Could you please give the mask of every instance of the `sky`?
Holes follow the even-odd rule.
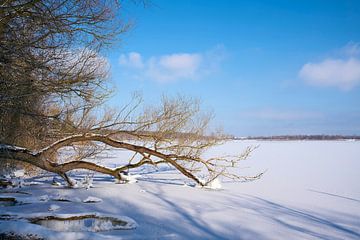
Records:
[[[152,0],[147,7],[132,5],[123,7],[124,15],[134,23],[133,29],[121,37],[121,41],[106,54],[111,66],[111,79],[116,91],[110,102],[111,105],[122,105],[128,102],[133,92],[141,92],[145,102],[151,104],[157,104],[163,94],[173,96],[178,94],[199,98],[205,111],[212,110],[215,115],[213,126],[222,126],[225,132],[237,136],[250,136],[296,134],[360,134],[360,1],[332,0],[271,1],[267,0],[256,1],[172,0]]]

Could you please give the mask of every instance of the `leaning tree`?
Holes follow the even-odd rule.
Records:
[[[227,138],[222,133],[209,131],[210,114],[202,114],[197,100],[183,97],[170,98],[164,97],[158,107],[146,107],[139,96],[134,96],[131,102],[117,109],[109,110],[102,107],[106,98],[110,94],[108,81],[109,65],[100,51],[130,27],[121,14],[122,2],[118,1],[92,0],[5,0],[0,5],[0,155],[2,171],[8,166],[13,167],[20,163],[58,174],[65,179],[71,187],[73,183],[66,173],[76,169],[85,169],[110,175],[119,180],[123,180],[123,171],[147,165],[157,166],[161,164],[170,165],[182,174],[203,186],[220,176],[241,180],[257,179],[262,174],[252,177],[242,177],[232,170],[240,160],[245,159],[254,148],[248,148],[241,154],[234,156],[219,156],[205,159],[202,154],[209,148],[222,143]],[[105,145],[128,150],[134,153],[127,163],[117,168],[113,169],[86,160],[97,155],[103,150]],[[64,160],[61,151],[72,146],[71,158]],[[205,175],[206,179],[199,178]]]

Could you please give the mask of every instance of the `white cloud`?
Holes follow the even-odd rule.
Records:
[[[127,54],[123,54],[120,56],[119,63],[123,68],[126,71],[135,78],[148,79],[163,83],[174,82],[180,80],[193,80],[205,77],[217,71],[225,57],[226,53],[224,46],[218,46],[204,53],[178,53],[156,56],[152,56],[145,60],[143,58],[139,53],[134,52]]]
[[[146,71],[145,75],[151,79],[161,82],[170,82],[175,81],[181,79],[195,79],[199,77],[199,73],[200,65],[203,60],[201,54],[194,54],[183,53],[177,54],[166,55],[158,57],[151,57],[148,62]]]
[[[351,57],[360,55],[360,44],[358,43],[352,42],[350,42],[342,48],[341,49],[340,53],[346,56],[350,56]]]
[[[143,62],[142,57],[139,53],[135,52],[130,52],[130,53],[126,55],[124,54],[121,55],[119,59],[119,64],[125,66],[132,68],[140,68],[140,69],[144,67],[144,63]]]
[[[357,59],[352,57],[347,59],[327,59],[321,62],[315,63],[308,63],[303,66],[300,70],[299,75],[303,80],[309,84],[316,86],[328,86],[337,87],[343,90],[349,90],[353,88],[360,83],[360,61]]]

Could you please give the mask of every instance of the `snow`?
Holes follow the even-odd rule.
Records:
[[[83,200],[84,203],[95,203],[102,202],[102,199],[96,197],[90,196]]]
[[[16,170],[14,173],[14,176],[17,177],[23,177],[25,175],[25,171],[22,169],[18,169],[20,170]]]
[[[93,178],[89,176],[85,176],[82,182],[82,186],[86,188],[87,189],[88,189],[92,187],[93,187]]]
[[[83,188],[73,189],[62,186],[54,187],[50,185],[52,178],[42,180],[44,184],[31,186],[23,186],[21,190],[32,194],[31,202],[27,194],[10,193],[20,202],[28,202],[29,204],[4,207],[0,208],[0,215],[9,214],[13,220],[0,220],[0,232],[33,233],[51,239],[231,239],[335,239],[360,239],[360,141],[246,141],[231,141],[204,154],[209,156],[240,153],[246,146],[259,145],[249,159],[240,163],[238,171],[241,175],[250,176],[267,170],[261,179],[249,182],[239,183],[224,179],[219,179],[208,185],[221,186],[221,191],[210,191],[206,188],[192,187],[188,180],[169,167],[155,169],[147,167],[132,171],[130,176],[138,175],[136,184],[114,184],[112,178],[98,173],[93,176],[92,188]],[[47,215],[66,216],[78,215],[79,211],[83,214],[95,213],[102,216],[126,216],[137,222],[137,227],[125,231],[109,229],[105,232],[71,232],[57,231],[38,225],[29,223],[21,219]],[[119,161],[132,155],[126,151],[113,150],[108,153],[109,157],[101,159],[102,164],[110,167],[119,166]],[[95,197],[103,200],[95,204],[88,204],[75,200]],[[54,203],[61,207],[57,211],[48,212],[49,207]],[[71,175],[81,181],[85,177],[80,171]],[[56,201],[60,197],[65,197],[72,202]],[[40,196],[48,195],[48,201],[40,201]],[[107,229],[105,223],[102,229]]]
[[[40,182],[31,181],[29,182],[22,182],[22,185],[25,186],[37,185],[44,184]]]
[[[132,175],[128,174],[128,175],[120,173],[119,173],[121,177],[121,179],[122,179],[126,182],[130,184],[135,183],[139,180],[136,179],[142,176],[140,175]],[[116,183],[122,183],[120,182],[122,181],[118,182]]]
[[[0,150],[6,150],[21,151],[26,151],[26,149],[21,147],[10,145],[4,144],[0,144]]]
[[[51,211],[56,211],[60,209],[61,207],[57,205],[53,204],[51,204],[48,210]]]
[[[214,179],[207,184],[206,184],[205,188],[214,189],[214,190],[219,189],[223,188],[222,187],[221,180],[218,178],[216,178]]]

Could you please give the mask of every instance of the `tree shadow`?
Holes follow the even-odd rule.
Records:
[[[124,215],[134,219],[140,225],[136,230],[115,232],[111,231],[104,234],[117,236],[127,239],[260,239],[258,240],[282,238],[275,234],[281,234],[284,238],[299,239],[360,239],[360,223],[358,215],[341,213],[330,210],[308,210],[290,206],[257,196],[244,194],[235,194],[231,191],[226,190],[220,191],[207,191],[203,189],[189,188],[185,191],[180,190],[179,186],[173,182],[159,178],[152,182],[147,180],[135,186],[123,185],[113,189],[111,194],[106,194],[107,189],[102,190],[100,197],[105,201],[99,204],[89,204],[77,203],[61,204],[64,210],[83,212],[95,212]],[[83,189],[54,189],[57,191],[61,190],[65,194],[76,196],[78,193],[88,191]],[[55,191],[50,187],[41,186],[41,190],[50,194]],[[102,185],[98,185],[94,192],[89,191],[86,195],[94,195]],[[40,209],[44,210],[53,202],[45,203]],[[108,182],[106,178],[98,177],[96,181]],[[181,196],[181,194],[194,194],[187,196]],[[121,194],[129,194],[122,198]]]
[[[236,229],[232,229],[227,226],[221,226],[224,228],[218,229],[214,229],[204,216],[210,209],[218,211],[222,209],[214,209],[205,207],[194,206],[190,209],[182,204],[184,203],[167,195],[165,190],[162,189],[163,184],[156,184],[156,187],[151,190],[146,190],[146,194],[157,204],[155,205],[165,210],[170,213],[164,216],[164,214],[157,215],[158,211],[157,207],[153,208],[151,214],[146,210],[142,210],[142,206],[128,202],[124,202],[120,203],[115,201],[111,203],[120,208],[122,213],[123,214],[132,218],[139,224],[139,228],[129,234],[125,232],[121,233],[121,236],[126,238],[129,237],[135,239],[220,239],[270,239],[253,230],[239,227]],[[151,235],[148,234],[150,230]]]
[[[153,183],[157,183],[171,185],[183,186],[184,184],[184,179],[177,178],[177,179],[158,178],[147,178],[141,177],[143,178],[139,178],[138,181],[148,182]]]
[[[307,238],[326,239],[360,239],[360,233],[352,229],[354,228],[359,229],[360,225],[359,216],[351,215],[345,216],[341,213],[333,212],[332,217],[330,212],[324,213],[316,212],[300,209],[293,208],[258,197],[250,195],[237,195],[235,199],[232,197],[232,202],[236,202],[243,201],[245,209],[249,209],[274,223],[274,227],[281,227],[294,233],[301,234]]]
[[[157,228],[161,227],[161,231],[164,235],[157,235],[153,238],[166,239],[167,234],[175,234],[176,239],[270,239],[278,238],[273,234],[280,233],[287,237],[294,239],[332,239],[336,240],[345,239],[360,239],[360,234],[357,229],[360,227],[359,216],[353,215],[346,215],[336,212],[329,212],[312,211],[290,207],[259,197],[245,194],[241,195],[228,195],[229,192],[217,192],[212,199],[208,199],[199,206],[195,203],[190,209],[191,199],[182,201],[189,201],[185,204],[176,197],[170,197],[162,187],[162,184],[157,184],[156,187],[146,191],[157,204],[171,213],[168,217],[161,216],[157,217],[156,214],[157,210],[154,208],[154,215],[150,216],[141,211],[133,209],[140,207],[128,203],[132,211],[126,212],[127,216],[133,217],[135,220],[142,219],[148,219],[143,224],[150,224]],[[229,212],[222,213],[226,207],[233,208],[234,219],[238,219],[240,223],[235,223],[227,220]],[[214,222],[205,215],[212,214],[219,214],[220,218],[216,222],[222,226],[214,228]],[[216,199],[217,194],[223,194],[227,195],[220,199]],[[255,217],[255,221],[247,219],[250,215]],[[262,229],[262,225],[265,221],[264,229]],[[152,224],[158,224],[156,227]]]
[[[335,194],[325,192],[312,189],[309,189],[307,190],[313,192],[326,195],[335,197],[344,199],[349,200],[360,203],[360,200],[358,199],[347,197]]]

